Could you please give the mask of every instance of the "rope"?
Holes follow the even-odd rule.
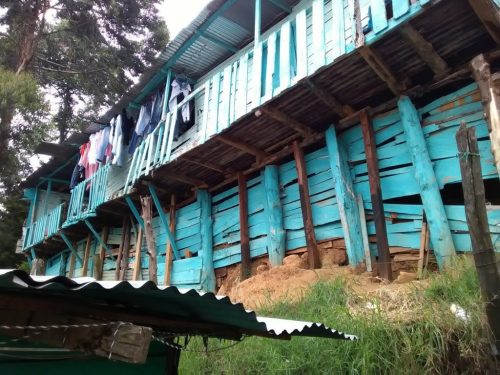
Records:
[[[457,153],[457,157],[462,160],[465,160],[469,158],[469,156],[473,156],[480,157],[480,154],[478,153],[474,153],[466,151],[465,152],[461,152]]]
[[[35,326],[31,325],[25,326],[15,325],[11,326],[7,325],[0,325],[0,330],[45,330],[58,329],[81,328],[95,328],[99,327],[112,326],[117,324],[125,324],[122,322],[109,322],[107,323],[97,323],[75,324],[71,324],[49,325],[43,325]]]

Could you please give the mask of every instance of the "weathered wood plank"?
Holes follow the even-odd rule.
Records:
[[[378,166],[376,146],[373,129],[371,125],[370,120],[366,111],[361,111],[360,116],[361,124],[365,146],[366,161],[368,166],[368,171],[370,191],[371,201],[373,205],[375,226],[376,226],[378,258],[378,267],[380,276],[390,281],[392,280],[392,269],[385,221],[382,192],[380,185],[380,179]]]
[[[144,232],[146,240],[149,261],[148,264],[149,277],[149,281],[158,282],[157,277],[157,258],[155,238],[153,231],[152,224],[152,201],[151,196],[142,196],[141,199],[142,212],[142,216],[144,223]]]
[[[500,98],[499,89],[495,87],[489,64],[482,54],[475,57],[471,62],[471,67],[474,78],[479,88],[481,95],[484,113],[484,114],[488,127],[492,153],[494,157],[495,163],[499,175],[500,177]]]
[[[204,189],[197,190],[197,200],[201,208],[200,217],[200,222],[201,226],[200,230],[201,238],[201,245],[198,255],[202,257],[203,264],[202,265],[202,273],[200,285],[203,290],[215,293],[216,283],[213,258],[213,225],[212,210],[211,197],[208,191]]]
[[[285,255],[285,232],[283,224],[283,215],[280,197],[280,191],[278,167],[274,165],[270,165],[265,167],[263,174],[263,180],[265,196],[265,200],[264,209],[266,222],[267,246],[271,266],[277,266],[282,265],[283,259]]]
[[[498,10],[496,5],[490,0],[469,0],[470,5],[494,41],[498,44],[500,44],[500,14]]]
[[[308,258],[309,268],[313,269],[321,267],[321,263],[314,229],[308,184],[308,180],[303,151],[298,142],[299,141],[294,141],[293,146],[294,157],[296,165],[301,204],[303,222],[307,245],[308,253]]]
[[[164,285],[171,285],[171,279],[173,259],[173,251],[172,244],[169,240],[167,243],[165,259],[164,281]],[[172,234],[173,241],[176,241],[175,235],[176,231],[176,198],[175,194],[172,194],[171,197],[169,211],[169,229]]]
[[[240,172],[238,175],[238,186],[239,208],[239,218],[240,236],[241,258],[242,258],[241,265],[241,272],[240,279],[245,280],[251,276],[251,269],[250,248],[249,244],[248,221],[248,199],[247,192],[246,179],[244,175]]]
[[[354,268],[363,261],[364,255],[364,251],[361,233],[362,233],[361,225],[366,225],[360,222],[359,209],[354,190],[348,164],[345,150],[337,137],[334,127],[330,125],[325,134],[331,171],[335,187],[336,198],[341,220],[349,263]]]
[[[428,221],[432,246],[440,268],[447,266],[455,254],[455,247],[452,238],[439,188],[437,184],[432,163],[429,154],[416,109],[408,97],[402,96],[398,102],[398,106],[401,116],[402,122],[411,156],[414,169],[414,176],[419,186],[421,198]]]
[[[86,244],[85,246],[83,262],[82,267],[82,277],[83,277],[87,276],[90,253],[92,241],[92,237],[90,233],[87,236]]]
[[[135,255],[133,269],[132,280],[139,280],[139,278],[141,274],[141,257],[142,243],[143,231],[142,226],[139,226],[139,230],[137,231],[136,242]]]

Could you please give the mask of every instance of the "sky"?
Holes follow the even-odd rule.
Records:
[[[164,18],[170,33],[170,38],[173,39],[178,34],[180,30],[188,25],[192,19],[198,15],[205,5],[209,4],[209,0],[164,0],[160,8],[160,13]]]

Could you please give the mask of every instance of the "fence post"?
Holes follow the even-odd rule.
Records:
[[[466,216],[471,239],[473,255],[480,286],[482,296],[486,303],[486,313],[493,336],[492,346],[494,355],[498,355],[500,347],[500,278],[490,233],[486,211],[485,193],[483,181],[477,140],[474,127],[467,129],[463,121],[456,136],[458,147]]]

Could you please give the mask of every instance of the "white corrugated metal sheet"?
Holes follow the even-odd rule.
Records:
[[[346,334],[317,323],[259,317],[252,311],[245,310],[241,303],[232,303],[228,297],[173,287],[162,287],[148,281],[97,281],[90,277],[71,279],[60,276],[31,276],[20,270],[0,270],[0,298],[3,299],[13,295],[20,296],[28,300],[43,297],[44,301],[55,301],[59,304],[65,303],[84,307],[88,311],[91,306],[99,316],[115,311],[132,310],[141,313],[137,321],[130,321],[141,325],[141,319],[146,319],[148,314],[154,317],[162,319],[167,323],[182,321],[177,327],[179,334],[196,334],[196,323],[204,326],[212,336],[223,337],[229,332],[234,336],[251,335],[258,335],[274,338],[280,338],[294,336],[305,336],[355,340],[355,336]],[[13,308],[25,309],[24,305]]]

